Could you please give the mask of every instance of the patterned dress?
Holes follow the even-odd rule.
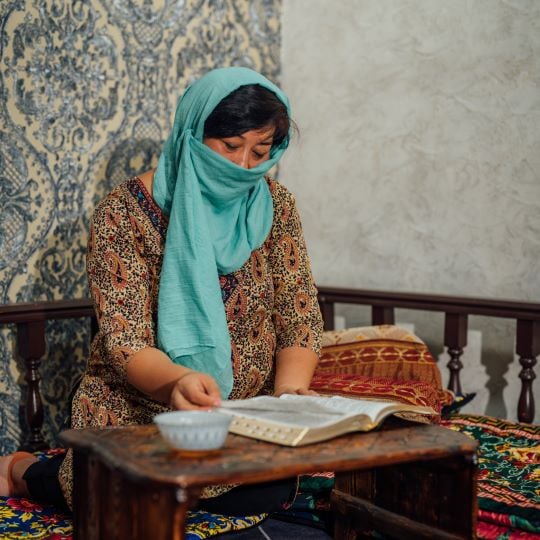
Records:
[[[74,397],[72,408],[72,428],[143,424],[150,423],[154,415],[168,409],[164,405],[150,399],[127,383],[126,364],[130,356],[142,349],[156,346],[156,319],[159,278],[167,226],[166,218],[138,178],[131,178],[112,191],[96,208],[90,233],[87,258],[87,274],[99,325],[99,331],[92,344],[90,357],[84,377]],[[281,349],[292,346],[305,347],[319,354],[322,330],[322,321],[299,218],[293,196],[276,181],[268,180],[274,207],[273,225],[267,239],[235,273],[219,277],[231,341],[234,383],[230,398],[237,399],[272,393],[275,372],[274,365],[275,354]],[[69,451],[60,471],[60,481],[67,500],[71,504],[72,474],[72,455]],[[206,490],[203,496],[214,496],[227,490],[231,486],[215,486]]]

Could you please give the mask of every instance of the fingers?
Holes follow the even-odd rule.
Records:
[[[278,397],[284,394],[307,395],[317,396],[320,395],[316,392],[307,388],[299,387],[292,387],[282,386],[274,390],[274,396]]]
[[[194,404],[189,401],[179,392],[174,392],[173,390],[173,394],[171,399],[170,406],[173,410],[193,410],[208,409],[211,407],[202,407]]]
[[[172,409],[187,410],[208,409],[219,405],[221,401],[220,391],[218,386],[214,379],[208,375],[197,372],[191,372],[180,378],[175,385],[171,393],[170,405]]]
[[[219,406],[221,403],[221,393],[219,388],[215,380],[211,376],[206,376],[201,381],[203,385],[207,398],[212,401],[212,406]]]
[[[312,390],[305,388],[299,388],[298,390],[297,388],[296,394],[301,395],[308,395],[316,396],[320,395],[316,392]]]

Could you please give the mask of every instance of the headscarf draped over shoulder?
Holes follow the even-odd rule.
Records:
[[[169,218],[159,289],[157,337],[158,347],[176,363],[211,375],[218,382],[223,399],[229,396],[233,383],[231,345],[218,276],[231,273],[242,267],[253,251],[263,244],[271,229],[273,218],[273,206],[265,175],[278,162],[288,145],[289,136],[279,146],[271,148],[270,159],[251,169],[245,169],[224,158],[202,143],[205,121],[222,99],[241,86],[257,84],[273,92],[286,106],[290,117],[289,101],[281,90],[262,75],[248,68],[232,67],[213,70],[188,87],[178,102],[172,131],[165,143],[154,177],[153,194],[155,201]]]

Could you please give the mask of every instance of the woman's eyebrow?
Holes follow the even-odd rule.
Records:
[[[265,139],[261,141],[256,143],[256,146],[263,145],[267,146],[273,144],[273,134],[271,134]],[[241,139],[245,140],[245,137],[242,133],[238,135],[227,137],[223,137],[223,139],[232,139],[237,137]]]
[[[273,134],[273,130],[264,140],[256,144],[272,144],[273,140],[274,132]],[[243,134],[233,135],[229,136],[231,137],[222,137],[225,138],[232,138],[237,137],[242,139],[246,139],[245,134],[241,133]]]

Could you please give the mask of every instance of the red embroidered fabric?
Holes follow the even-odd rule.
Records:
[[[409,403],[418,404],[429,403],[435,410],[440,411],[442,406],[453,403],[453,394],[442,387],[441,377],[438,365],[425,344],[418,337],[403,329],[395,326],[384,325],[326,333],[323,340],[320,362],[315,373],[314,384],[326,393],[334,392],[367,397],[394,399]],[[327,378],[320,379],[321,375]]]

